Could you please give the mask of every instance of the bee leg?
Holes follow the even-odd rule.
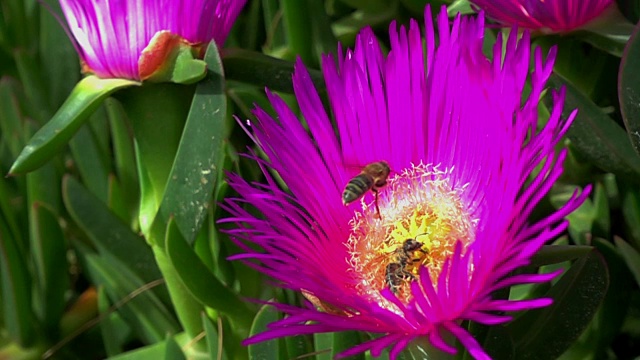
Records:
[[[374,202],[375,204],[376,214],[375,218],[378,219],[382,219],[380,212],[380,210],[378,204],[378,189],[374,187],[373,189],[372,187],[372,192],[374,192],[374,196],[375,198]]]

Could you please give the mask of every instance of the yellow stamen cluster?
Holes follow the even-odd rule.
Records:
[[[379,294],[381,289],[390,288],[401,299],[406,302],[412,297],[409,285],[414,279],[419,279],[419,268],[424,265],[428,268],[431,281],[435,283],[447,258],[451,256],[457,241],[461,241],[465,247],[474,238],[475,226],[460,196],[464,189],[454,189],[448,182],[450,171],[440,171],[434,167],[421,164],[406,170],[390,179],[386,187],[381,190],[378,204],[381,215],[380,219],[376,218],[375,204],[363,202],[363,211],[356,214],[351,222],[352,232],[347,244],[351,254],[350,263],[355,273],[360,277],[359,290],[362,294],[391,307]],[[402,247],[409,238],[418,242],[421,248],[413,248],[409,251]],[[390,273],[389,268],[397,269]]]

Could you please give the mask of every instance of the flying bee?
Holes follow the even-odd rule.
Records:
[[[386,185],[388,177],[390,173],[390,168],[387,162],[383,161],[367,164],[361,172],[361,173],[351,179],[347,184],[342,194],[342,200],[344,205],[347,205],[361,198],[370,190],[374,193],[377,218],[381,218],[378,203],[378,192],[380,188]]]
[[[420,259],[411,258],[415,251],[425,252],[421,249],[424,244],[414,239],[408,239],[403,242],[402,248],[400,248],[395,251],[395,255],[397,256],[396,261],[388,264],[385,270],[385,281],[387,285],[392,292],[397,293],[400,287],[404,281],[411,281],[415,279],[415,276],[407,270],[407,266],[411,263],[415,263],[420,261]]]

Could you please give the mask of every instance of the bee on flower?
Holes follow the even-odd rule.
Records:
[[[554,63],[555,49],[545,56],[536,49],[533,72],[529,74],[530,40],[526,31],[519,40],[515,30],[506,41],[504,57],[502,37],[494,46],[493,60],[488,60],[482,53],[484,17],[456,17],[451,26],[444,7],[434,24],[427,6],[424,35],[415,20],[407,28],[390,24],[391,51],[385,56],[369,27],[359,33],[354,50],[339,51],[337,64],[331,56],[323,57],[323,72],[331,107],[326,111],[304,65],[298,60],[293,77],[295,94],[308,131],[281,98],[270,92],[266,92],[278,118],[257,106],[251,136],[269,160],[257,159],[267,179],[267,185],[252,184],[233,174],[228,181],[240,197],[228,200],[224,206],[233,215],[221,221],[238,225],[228,230],[235,239],[260,246],[245,246],[245,253],[235,256],[277,280],[282,287],[300,291],[311,301],[306,307],[272,304],[288,315],[265,331],[244,341],[248,344],[285,336],[352,330],[382,334],[340,354],[346,356],[370,350],[375,357],[387,346],[393,359],[409,344],[420,337],[448,354],[457,352],[447,333],[457,338],[477,360],[489,357],[461,324],[465,319],[492,326],[512,320],[509,312],[549,306],[552,300],[543,298],[513,301],[491,298],[495,291],[515,284],[548,282],[560,273],[509,276],[514,270],[528,264],[534,253],[566,229],[565,217],[587,198],[590,189],[575,194],[560,210],[532,224],[528,220],[533,208],[545,196],[561,174],[565,151],[554,150],[577,113],[561,118],[565,90],[553,93],[554,104],[544,127],[537,129],[539,100]],[[392,171],[381,188],[368,192],[358,201],[343,203],[344,188],[359,172],[346,164],[371,164],[383,160]],[[275,170],[287,185],[288,191],[280,190],[267,168]],[[531,93],[523,100],[524,82],[531,80]]]

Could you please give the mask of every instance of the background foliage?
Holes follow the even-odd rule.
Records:
[[[173,132],[123,110],[132,103],[145,101],[128,88],[103,101],[97,109],[80,109],[91,116],[84,126],[62,128],[71,140],[43,150],[42,165],[34,171],[0,179],[0,358],[206,359],[277,359],[314,358],[323,360],[376,334],[345,333],[295,337],[244,347],[239,342],[281,315],[246,298],[301,304],[300,295],[273,287],[262,275],[241,264],[224,260],[239,250],[215,221],[225,215],[218,202],[233,194],[226,185],[223,169],[238,173],[250,180],[262,181],[258,166],[239,155],[253,146],[232,115],[251,120],[253,103],[269,110],[263,87],[277,91],[296,110],[291,81],[292,61],[300,55],[321,91],[324,85],[319,70],[320,54],[335,53],[338,45],[352,46],[358,30],[370,25],[388,49],[387,29],[392,20],[407,25],[410,18],[422,19],[425,0],[249,0],[222,51],[211,45],[206,56],[208,76],[195,86],[170,84],[148,88],[148,92],[182,92],[189,106],[170,110],[189,114]],[[575,188],[594,183],[593,196],[571,216],[569,232],[541,252],[532,267],[568,269],[556,283],[512,288],[511,298],[546,293],[556,299],[553,307],[525,313],[506,326],[487,328],[469,324],[488,352],[497,358],[576,359],[632,359],[640,354],[640,101],[640,35],[631,33],[640,13],[639,0],[618,0],[619,7],[629,26],[603,28],[599,31],[535,37],[534,44],[546,49],[555,44],[560,49],[551,87],[567,86],[566,112],[579,107],[579,115],[565,140],[570,152],[562,179],[535,211],[541,217],[563,204]],[[2,0],[0,12],[0,171],[6,175],[31,136],[56,113],[81,77],[76,53],[64,30],[47,9],[35,0]],[[175,152],[146,152],[148,168],[137,167],[135,146],[157,149],[166,142],[173,144]],[[433,6],[450,5],[449,12],[472,12],[467,1],[429,1]],[[157,207],[161,221],[146,223],[140,217],[148,205]],[[147,175],[156,171],[172,174],[166,184],[154,184]],[[486,32],[486,47],[490,49],[500,28],[495,25]],[[158,236],[154,248],[140,234],[146,230]],[[134,143],[134,135],[145,133],[149,144]],[[170,298],[167,288],[183,295],[180,302]],[[47,4],[59,14],[57,1],[47,0]],[[541,106],[541,120],[548,110]]]

